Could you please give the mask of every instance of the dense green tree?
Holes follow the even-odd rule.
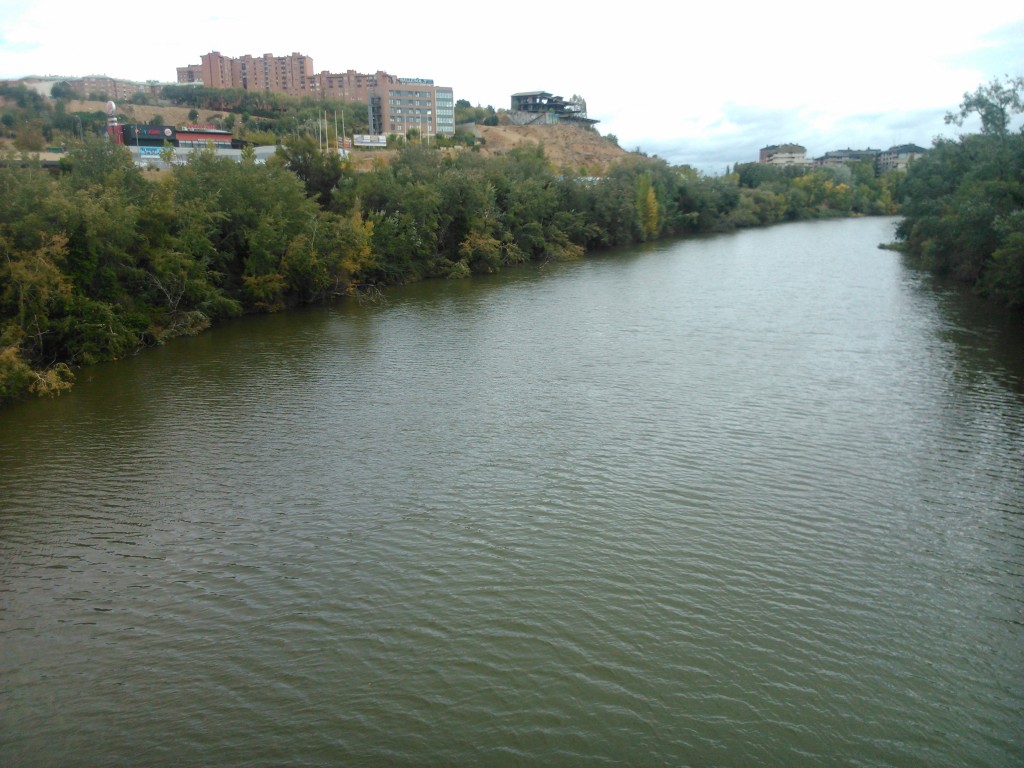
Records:
[[[974,93],[965,93],[958,112],[948,112],[945,118],[947,123],[962,126],[965,119],[972,115],[977,115],[980,120],[982,134],[1005,137],[1009,130],[1012,117],[1024,111],[1024,77],[1013,77],[1004,81],[994,80],[987,85],[978,87]]]
[[[302,302],[318,301],[350,293],[359,274],[372,266],[371,229],[357,215],[348,217],[328,213],[310,220],[306,231],[296,235],[289,244],[281,262],[281,270],[290,293]]]
[[[0,308],[5,323],[0,329],[0,343],[5,349],[11,347],[18,348],[29,362],[37,364],[44,363],[49,349],[48,337],[52,334],[53,326],[72,297],[72,284],[61,269],[66,253],[66,240],[58,235],[46,237],[35,249],[17,249],[8,241],[0,240],[0,247],[4,255],[0,267]]]
[[[321,207],[326,210],[331,207],[334,192],[344,174],[352,175],[351,166],[341,160],[337,152],[333,151],[323,152],[313,136],[303,135],[294,137],[287,137],[272,162],[279,163],[295,174],[304,182],[307,195],[315,198]]]
[[[982,133],[961,136],[958,141],[938,139],[926,156],[912,164],[902,185],[904,217],[897,229],[898,241],[920,264],[940,274],[948,274],[1011,307],[1021,307],[1024,294],[1024,272],[1021,247],[1024,200],[1024,132],[1009,130],[1012,117],[1021,112],[1024,79],[1017,77],[1002,83],[994,82],[965,95],[959,111],[946,116],[949,122],[960,124],[965,117],[976,113],[981,119]]]
[[[475,107],[471,106],[469,102],[463,99],[460,99],[456,101],[454,119],[456,124],[477,123],[489,125],[498,125],[497,113],[494,107],[490,105],[484,107],[479,105]]]
[[[51,88],[50,94],[52,98],[68,100],[77,98],[77,94],[66,80],[54,84]]]
[[[0,163],[0,400],[28,392],[55,393],[70,385],[72,365],[125,356],[145,345],[199,331],[222,317],[329,299],[380,284],[493,272],[520,261],[579,258],[586,250],[696,232],[714,232],[796,218],[864,212],[888,212],[902,194],[900,183],[858,167],[837,171],[794,172],[742,166],[726,177],[710,177],[645,156],[631,155],[596,178],[579,169],[554,168],[542,145],[520,147],[492,158],[404,141],[392,161],[361,172],[302,127],[323,124],[323,103],[248,94],[180,90],[177,97],[194,109],[238,108],[251,116],[243,130],[230,114],[223,124],[270,142],[282,137],[280,153],[261,166],[250,148],[239,163],[208,150],[192,153],[186,164],[147,178],[124,148],[83,132],[54,175],[29,161]],[[962,196],[961,221],[979,225],[944,238],[942,218],[922,223],[914,238],[991,249],[992,256],[980,272],[987,290],[1019,303],[1024,237],[1013,203],[1019,193],[1008,152],[964,141],[964,149],[938,153],[944,163],[919,164],[909,191],[933,190],[948,197]],[[103,113],[70,115],[14,88],[6,102],[12,130],[34,123],[39,136],[106,122]],[[974,169],[973,185],[964,192],[950,178],[950,168]],[[358,126],[359,105],[338,105],[349,130]],[[921,211],[932,210],[922,196]]]

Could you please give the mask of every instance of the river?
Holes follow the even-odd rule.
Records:
[[[907,267],[899,254],[875,247],[892,239],[893,218],[804,223],[599,254],[582,261],[513,269],[494,277],[393,288],[379,303],[354,302],[237,321],[116,363],[85,369],[71,394],[0,411],[0,765],[277,765],[1020,766],[1024,759],[1024,340],[1021,328]]]

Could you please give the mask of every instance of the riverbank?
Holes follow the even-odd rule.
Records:
[[[223,318],[322,302],[369,287],[494,273],[511,264],[577,259],[589,251],[667,238],[761,226],[791,220],[891,212],[895,179],[826,168],[797,176],[769,167],[746,177],[743,169],[727,177],[706,177],[655,158],[629,155],[598,177],[572,175],[554,165],[542,147],[522,141],[490,157],[474,152],[449,154],[424,145],[405,145],[390,163],[361,173],[311,141],[290,146],[265,166],[201,154],[191,163],[147,179],[122,149],[100,141],[86,143],[68,153],[58,176],[15,165],[1,169],[11,204],[0,212],[0,235],[14,246],[10,258],[0,266],[0,279],[10,287],[0,299],[0,403],[28,394],[53,395],[71,386],[71,368],[124,357],[178,335],[194,333]]]

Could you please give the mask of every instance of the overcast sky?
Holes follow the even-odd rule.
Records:
[[[957,107],[964,93],[1004,75],[1024,75],[1024,5],[1017,0],[982,0],[947,4],[868,0],[847,7],[800,0],[750,3],[743,2],[586,4],[531,0],[512,3],[449,2],[297,3],[118,4],[0,0],[0,80],[35,75],[83,76],[97,73],[124,79],[174,81],[177,66],[199,63],[201,55],[215,49],[228,56],[301,53],[312,57],[317,71],[386,71],[396,76],[430,78],[472,103],[507,108],[514,91],[545,90],[564,97],[583,96],[601,134],[615,133],[621,145],[714,174],[733,163],[756,160],[759,147],[786,142],[803,143],[812,158],[837,148],[882,148],[909,142],[929,146],[936,135],[955,136],[957,129],[944,125],[943,114]]]

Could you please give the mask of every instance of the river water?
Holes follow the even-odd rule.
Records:
[[[71,395],[0,411],[0,765],[551,765],[1020,766],[1024,751],[1024,333],[905,266],[900,255],[875,246],[892,239],[894,219],[867,219],[799,224],[597,255],[580,262],[516,269],[491,278],[422,284],[390,291],[382,303],[355,302],[242,320],[114,364],[86,369]]]

